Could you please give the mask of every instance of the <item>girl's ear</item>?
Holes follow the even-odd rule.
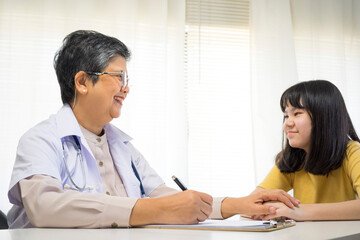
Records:
[[[78,93],[81,94],[86,94],[88,89],[87,86],[88,82],[87,75],[84,71],[80,71],[75,75],[74,82],[75,88]]]

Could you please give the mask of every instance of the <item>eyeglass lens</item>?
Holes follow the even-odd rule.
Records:
[[[127,86],[128,82],[127,74],[124,70],[122,73],[122,84],[124,88]]]

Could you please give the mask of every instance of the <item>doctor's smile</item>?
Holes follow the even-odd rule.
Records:
[[[116,96],[115,95],[114,100],[121,105],[123,105],[123,100],[124,102],[125,97],[121,96]]]

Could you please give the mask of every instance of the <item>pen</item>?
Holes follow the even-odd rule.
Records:
[[[172,176],[172,178],[174,181],[181,189],[183,191],[187,190],[187,187],[180,181],[181,180],[176,177],[176,176]]]

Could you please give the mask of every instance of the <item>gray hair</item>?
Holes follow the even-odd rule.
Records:
[[[117,56],[122,56],[128,61],[131,55],[130,51],[124,43],[117,39],[94,31],[84,30],[79,30],[69,34],[64,38],[62,46],[55,55],[54,60],[54,66],[61,91],[62,103],[69,103],[74,97],[75,92],[74,85],[74,79],[76,74],[80,71],[100,72],[107,67],[110,61]],[[98,76],[92,75],[88,75],[94,85],[98,80]]]

